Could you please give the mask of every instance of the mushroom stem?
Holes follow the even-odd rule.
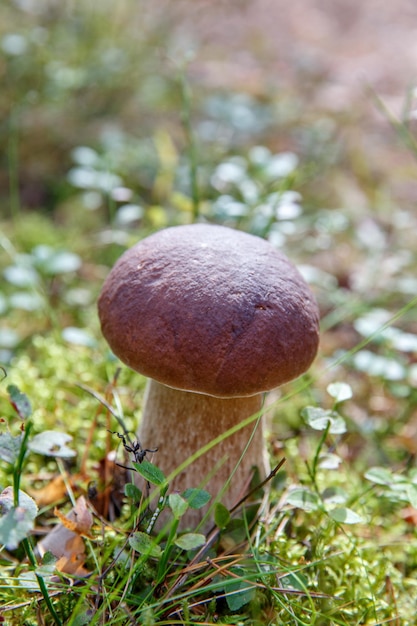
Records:
[[[155,458],[155,463],[167,476],[191,456],[220,435],[260,410],[262,402],[261,394],[247,397],[221,398],[170,388],[151,379],[148,383],[143,414],[138,436],[142,446],[146,448],[159,448]],[[230,436],[226,437],[216,444],[214,454],[211,450],[193,461],[187,469],[176,476],[170,484],[170,490],[181,492],[188,488],[202,487],[210,493],[213,498],[217,498],[238,464],[238,466],[225,492],[219,499],[230,510],[247,492],[254,467],[258,468],[261,480],[266,477],[268,470],[268,462],[264,444],[262,423],[253,421]],[[182,519],[183,525],[191,527],[199,523],[207,509],[189,509]],[[240,458],[250,438],[250,443],[241,460]],[[221,462],[215,472],[215,459]]]

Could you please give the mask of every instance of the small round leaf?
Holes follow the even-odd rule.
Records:
[[[196,549],[200,547],[205,544],[206,540],[205,536],[201,534],[195,533],[187,533],[182,535],[176,539],[174,543],[178,547],[183,550],[191,550]]]
[[[189,505],[187,501],[177,493],[174,493],[169,495],[168,499],[168,503],[172,511],[175,518],[178,519],[182,517],[186,511]]]
[[[351,398],[353,394],[350,385],[346,383],[342,382],[335,382],[328,385],[327,390],[330,396],[334,398],[337,403],[342,402]]]
[[[199,509],[206,505],[209,501],[211,499],[211,495],[206,491],[202,489],[194,488],[189,488],[182,493],[182,497],[186,500],[189,506],[193,509]]]
[[[221,529],[226,527],[230,520],[231,516],[229,511],[222,503],[218,502],[215,506],[214,513],[214,520],[217,527]]]
[[[31,451],[42,455],[61,458],[68,458],[76,456],[76,452],[68,447],[66,444],[72,441],[72,437],[66,433],[55,431],[43,431],[43,432],[33,437],[33,439],[29,442],[28,447]]]
[[[147,555],[151,557],[159,558],[161,556],[162,552],[161,548],[155,541],[151,536],[143,532],[138,531],[129,537],[129,543],[132,548],[137,552],[141,554]]]
[[[329,512],[329,516],[335,521],[340,523],[349,524],[355,524],[363,522],[363,518],[355,512],[348,508],[343,507],[339,507],[334,509]]]
[[[318,510],[321,505],[319,497],[316,494],[305,488],[299,487],[294,489],[287,495],[286,500],[287,503],[308,512]]]

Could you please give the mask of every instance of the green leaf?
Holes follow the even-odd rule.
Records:
[[[169,495],[168,500],[169,505],[172,510],[173,514],[176,519],[180,519],[184,514],[188,507],[188,503],[180,494],[174,493]]]
[[[3,491],[0,495],[0,514],[10,511],[14,508],[14,496],[13,487],[9,486],[3,490]],[[24,491],[19,490],[19,498],[18,507],[26,509],[34,520],[38,512],[38,508],[34,500],[28,495]]]
[[[332,504],[336,505],[337,504],[343,504],[348,500],[348,495],[345,490],[339,487],[335,486],[333,487],[329,487],[325,489],[321,495],[323,500],[327,505]]]
[[[387,495],[393,501],[399,499],[405,501],[409,501],[409,490],[410,484],[405,477],[399,476],[394,473],[394,483],[391,485]]]
[[[309,406],[304,408],[301,412],[302,417],[306,420],[307,424],[313,429],[322,431],[325,430],[329,427],[329,433],[334,434],[343,434],[347,430],[345,421],[336,411],[326,410],[319,407],[313,407]]]
[[[231,517],[229,510],[221,502],[216,502],[214,509],[214,520],[217,527],[221,529],[225,528],[230,521]]]
[[[55,561],[51,561],[50,563],[43,563],[39,566],[36,569],[36,575],[41,577],[45,579],[50,579],[55,573],[56,575],[56,561],[59,560],[55,558]]]
[[[94,610],[93,608],[84,609],[86,610],[81,613],[78,613],[71,621],[72,626],[85,626],[88,624],[90,624],[94,615]]]
[[[342,402],[349,399],[353,396],[352,390],[349,384],[342,382],[335,382],[328,385],[327,391],[331,397],[335,399],[337,403]]]
[[[417,509],[417,485],[411,483],[407,485],[407,496],[411,506]]]
[[[316,494],[305,488],[301,487],[297,487],[288,494],[286,498],[286,502],[296,507],[309,512],[317,510],[321,508],[321,503],[319,498]]]
[[[28,449],[31,451],[41,455],[59,458],[70,458],[76,456],[76,452],[65,445],[71,441],[72,441],[72,437],[66,433],[55,431],[49,431],[47,430],[33,437],[33,438],[28,444]]]
[[[206,543],[206,539],[204,535],[196,533],[187,533],[175,539],[174,543],[178,547],[183,550],[192,550],[200,547]]]
[[[364,337],[370,337],[378,332],[378,337],[373,338],[375,341],[385,335],[387,329],[383,328],[393,315],[388,310],[380,308],[373,308],[372,310],[368,311],[354,321],[354,329]]]
[[[403,380],[406,375],[406,370],[403,364],[398,360],[398,356],[394,359],[377,354],[367,350],[362,350],[353,355],[352,361],[356,369],[366,373],[370,376],[379,377],[391,381],[398,381]]]
[[[226,580],[224,586],[225,598],[228,606],[231,611],[237,611],[247,604],[253,599],[256,592],[256,586],[249,581],[234,577]],[[235,567],[230,569],[235,574],[241,576],[245,576],[246,572],[241,568]]]
[[[279,578],[281,587],[282,586],[283,590],[288,589],[298,590],[304,592],[308,589],[308,578],[302,574],[294,572],[291,572]]]
[[[340,457],[333,453],[325,453],[320,455],[318,464],[320,468],[325,469],[333,470],[338,468],[342,461]]]
[[[152,484],[159,486],[166,483],[166,478],[162,471],[156,466],[145,459],[140,463],[133,463],[134,467],[140,475]]]
[[[4,545],[9,550],[15,550],[23,539],[28,537],[34,525],[31,517],[25,509],[13,508],[0,518],[0,544]]]
[[[146,555],[152,557],[159,558],[162,553],[162,549],[155,541],[151,536],[143,532],[138,531],[133,534],[129,537],[129,543],[133,550],[141,554]]]
[[[0,495],[0,544],[5,545],[8,550],[13,550],[17,548],[20,542],[27,537],[33,528],[38,509],[34,500],[23,491],[19,491],[19,505],[15,508],[14,501],[13,487],[9,486]]]
[[[57,558],[52,552],[48,551],[42,556],[42,561],[41,559],[42,564],[47,566],[56,563],[58,559]]]
[[[409,476],[408,477],[409,479],[412,483],[417,485],[417,468],[411,468],[409,472]]]
[[[71,326],[63,329],[62,332],[62,338],[67,342],[71,344],[76,345],[90,347],[95,347],[96,342],[93,336],[85,329]]]
[[[21,446],[22,440],[23,435],[13,436],[8,432],[0,434],[0,459],[10,464],[14,464],[18,458]]]
[[[25,288],[26,287],[31,288],[35,285],[39,283],[39,275],[34,268],[26,266],[14,265],[10,265],[3,270],[3,275],[7,282],[17,287]]]
[[[189,488],[182,493],[182,497],[187,501],[189,506],[193,509],[199,509],[206,505],[209,501],[211,499],[211,495],[206,491],[202,489],[194,488]]]
[[[19,574],[18,578],[18,582],[19,588],[24,589],[28,592],[34,592],[39,591],[39,582],[37,576],[41,576],[44,580],[46,584],[50,583],[53,575],[56,574],[56,566],[51,566],[45,567],[41,566],[36,568],[36,573],[33,571],[23,571]]]
[[[9,398],[12,405],[22,420],[28,419],[32,413],[32,409],[31,404],[26,394],[22,393],[16,385],[10,385],[6,388],[9,394]]]
[[[355,512],[348,508],[343,507],[339,507],[329,511],[329,516],[335,521],[340,523],[349,524],[355,524],[363,522],[363,518]]]
[[[0,348],[6,349],[6,351],[14,349],[18,344],[21,340],[20,336],[16,331],[6,327],[4,328],[0,328]]]
[[[141,492],[135,484],[131,483],[127,483],[124,488],[124,492],[127,498],[131,499],[132,501],[136,503],[140,501],[142,495]]]
[[[51,276],[77,271],[82,265],[81,259],[77,254],[63,250],[56,251],[46,246],[38,246],[34,251],[34,253],[37,258],[38,263],[37,264],[42,273]]]
[[[366,479],[376,484],[390,486],[394,483],[395,479],[391,471],[383,467],[373,467],[368,470],[364,475]]]

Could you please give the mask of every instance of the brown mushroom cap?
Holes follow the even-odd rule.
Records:
[[[131,368],[171,387],[221,397],[248,396],[274,388],[306,371],[316,355],[319,335],[319,317],[317,305],[309,288],[299,273],[286,257],[265,240],[252,235],[221,226],[196,224],[167,228],[141,241],[122,255],[105,281],[98,303],[102,331],[114,353]]]

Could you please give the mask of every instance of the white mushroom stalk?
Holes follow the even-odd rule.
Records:
[[[319,336],[319,318],[317,305],[305,281],[286,257],[267,242],[257,237],[220,226],[197,224],[166,229],[146,238],[122,255],[105,282],[99,301],[99,314],[103,333],[114,353],[130,367],[151,378],[139,432],[143,448],[159,447],[155,462],[167,476],[203,446],[260,410],[261,394],[297,377],[307,370],[316,355]],[[222,502],[230,509],[241,497],[256,466],[262,479],[267,471],[265,448],[261,427],[252,435],[254,424],[246,426],[220,442],[176,477],[171,486],[174,491],[206,483],[206,489],[216,498],[234,472]],[[205,512],[191,510],[185,517],[185,524],[194,525]],[[251,437],[251,442],[242,460],[241,455]]]
[[[216,439],[222,439],[212,449],[198,458],[184,471],[177,475],[171,483],[171,490],[183,491],[189,488],[202,487],[208,490],[216,500],[222,493],[221,501],[230,509],[243,497],[248,489],[251,478],[256,468],[261,479],[265,478],[269,470],[268,458],[266,452],[261,419],[253,421],[233,434],[223,438],[222,435],[246,419],[258,415],[262,404],[261,395],[247,397],[221,398],[174,389],[150,379],[148,384],[141,424],[138,435],[140,442],[155,442],[159,449],[155,457],[157,465],[164,470],[166,475],[176,471],[179,464],[187,460],[187,456],[196,453]],[[186,520],[188,526],[195,527],[201,520],[202,514],[207,508],[203,510],[188,509]]]

